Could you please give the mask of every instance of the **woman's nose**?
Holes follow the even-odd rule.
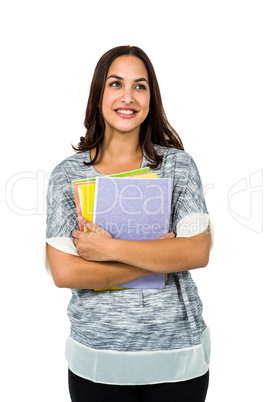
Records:
[[[133,94],[132,89],[124,88],[123,91],[121,98],[121,101],[127,104],[132,103],[133,103]]]

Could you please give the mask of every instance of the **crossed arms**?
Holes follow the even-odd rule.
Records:
[[[176,238],[172,232],[157,240],[149,241],[133,241],[113,239],[110,234],[95,224],[84,219],[80,222],[90,230],[90,232],[74,231],[72,233],[79,256],[68,254],[60,251],[48,244],[48,255],[52,274],[55,285],[61,288],[93,289],[114,286],[154,273],[166,273],[179,272],[204,267],[208,264],[211,241],[210,225],[204,232],[194,236]]]

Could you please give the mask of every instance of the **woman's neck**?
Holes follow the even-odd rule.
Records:
[[[143,156],[140,146],[138,141],[133,141],[133,138],[129,139],[127,133],[124,138],[113,138],[109,140],[106,136],[100,147],[100,152],[97,160],[94,166],[99,172],[106,175],[118,173],[126,171],[133,170],[140,168],[142,162]],[[93,159],[95,155],[96,150],[95,149],[91,151],[91,159]]]

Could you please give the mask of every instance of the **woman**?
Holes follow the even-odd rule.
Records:
[[[92,81],[85,118],[86,136],[80,138],[76,154],[61,162],[52,173],[48,189],[47,248],[52,275],[56,286],[72,289],[72,297],[68,309],[71,326],[71,334],[66,343],[66,355],[69,366],[69,385],[72,401],[161,401],[200,402],[205,400],[208,384],[208,370],[210,347],[209,331],[202,317],[202,305],[189,270],[207,266],[210,247],[209,221],[199,174],[193,159],[183,150],[182,142],[166,118],[154,69],[146,54],[138,47],[120,46],[105,53],[98,62]],[[113,239],[111,235],[85,219],[80,222],[92,232],[79,231],[72,191],[72,180],[114,174],[148,166],[161,177],[173,177],[173,190],[169,233],[162,238],[152,241],[130,241]],[[133,289],[99,292],[93,290],[124,283],[154,273],[168,273],[165,289]]]

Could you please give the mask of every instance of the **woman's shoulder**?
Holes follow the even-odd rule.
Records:
[[[185,151],[172,147],[170,148],[159,145],[153,144],[154,148],[157,152],[158,154],[163,155],[163,164],[182,165],[188,166],[192,163],[193,159],[191,155]]]
[[[85,174],[89,167],[85,166],[84,161],[89,162],[88,153],[89,152],[79,152],[81,153],[76,153],[64,159],[56,165],[53,169],[51,173],[51,178],[54,177],[52,178],[67,176],[73,179],[77,176],[77,174],[80,176],[84,174]]]
[[[83,165],[84,160],[85,161],[88,162],[88,152],[80,152],[72,154],[68,157],[67,157],[58,163],[53,170],[59,170],[68,168],[72,168],[73,166],[77,167],[77,165]]]

